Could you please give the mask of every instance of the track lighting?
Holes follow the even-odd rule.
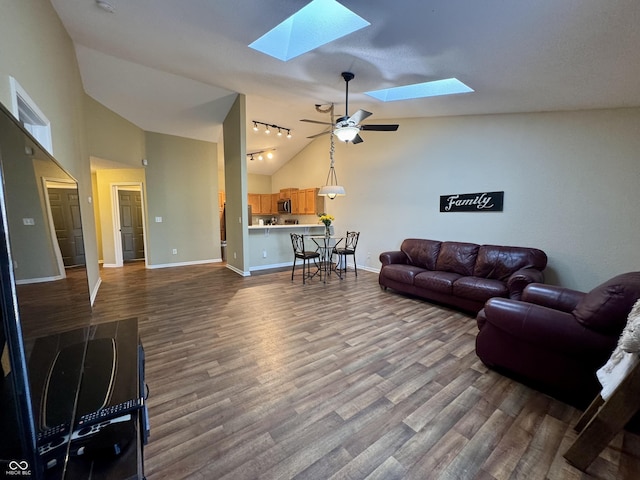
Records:
[[[265,160],[263,154],[265,154],[268,159],[272,159],[274,156],[273,152],[277,149],[274,148],[273,149],[269,149],[248,153],[246,154],[249,160],[254,161],[257,157],[257,160],[261,161]]]
[[[258,133],[259,129],[259,125],[265,127],[264,133],[268,135],[271,133],[271,129],[277,130],[277,136],[280,137],[283,135],[283,131],[287,132],[286,138],[290,138],[292,137],[291,133],[291,129],[273,124],[270,124],[258,121],[252,121],[253,125],[253,130]]]

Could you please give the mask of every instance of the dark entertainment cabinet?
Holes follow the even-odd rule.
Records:
[[[146,387],[144,380],[144,349],[139,340],[137,318],[94,325],[82,329],[39,338],[35,342],[29,363],[30,370],[38,373],[31,376],[32,395],[41,398],[42,402],[35,418],[38,429],[38,453],[44,468],[44,478],[57,478],[67,456],[65,479],[143,479],[143,447],[149,435],[148,417],[145,403]],[[66,421],[68,407],[74,404],[74,399],[64,393],[74,389],[65,389],[66,379],[75,377],[74,369],[79,365],[85,365],[76,403],[75,420],[71,426]],[[82,358],[85,342],[84,364]]]

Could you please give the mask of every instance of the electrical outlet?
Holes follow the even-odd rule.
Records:
[[[263,258],[267,258],[267,251],[265,250],[263,250]]]
[[[173,256],[174,255],[177,255],[178,251],[175,247],[172,251]]]
[[[233,253],[234,259],[237,259],[237,253],[235,252]]]

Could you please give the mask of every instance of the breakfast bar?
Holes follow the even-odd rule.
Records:
[[[248,227],[249,239],[249,265],[250,271],[255,271],[283,267],[292,265],[293,259],[293,254],[290,233],[296,233],[307,236],[310,235],[321,235],[325,229],[324,225],[320,223],[314,223],[312,224],[288,224],[266,225],[253,225]],[[317,246],[312,242],[305,247],[314,251]]]

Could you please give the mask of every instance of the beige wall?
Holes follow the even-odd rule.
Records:
[[[336,229],[361,231],[357,263],[377,270],[379,252],[397,249],[404,238],[413,237],[538,247],[549,255],[549,264],[546,275],[549,282],[586,290],[619,273],[640,269],[640,252],[636,246],[640,234],[640,188],[640,108],[590,111],[454,117],[425,119],[400,119],[400,129],[395,133],[365,132],[362,145],[338,144],[335,157],[338,180],[346,188],[347,196],[327,202],[327,210],[336,216]],[[319,153],[328,150],[328,141],[321,137],[273,176],[274,189],[298,176],[300,183],[324,183],[329,164],[328,156]],[[504,211],[489,213],[439,213],[439,195],[504,190]],[[322,162],[321,171],[308,165]]]
[[[107,108],[86,94],[84,100],[84,112],[86,120],[86,135],[88,147],[91,156],[122,164],[122,169],[128,166],[140,169],[142,160],[145,156],[145,136],[144,131],[132,123]]]
[[[272,180],[270,175],[247,174],[247,184],[248,192],[253,193],[272,193]]]
[[[22,0],[18,1],[2,0],[0,20],[0,100],[6,107],[10,105],[9,76],[15,78],[51,122],[53,151],[54,156],[65,169],[78,180],[89,284],[93,296],[99,281],[99,277],[93,209],[89,201],[91,194],[91,178],[83,127],[83,112],[82,105],[84,93],[72,43],[49,1],[37,0]]]
[[[147,256],[148,265],[154,267],[194,263],[202,263],[221,260],[220,235],[218,205],[218,191],[217,144],[156,133],[147,132],[145,136],[148,165],[145,170],[146,174],[146,192],[148,221]],[[155,217],[162,217],[162,222],[155,222]],[[177,255],[172,253],[173,249],[177,249]]]

